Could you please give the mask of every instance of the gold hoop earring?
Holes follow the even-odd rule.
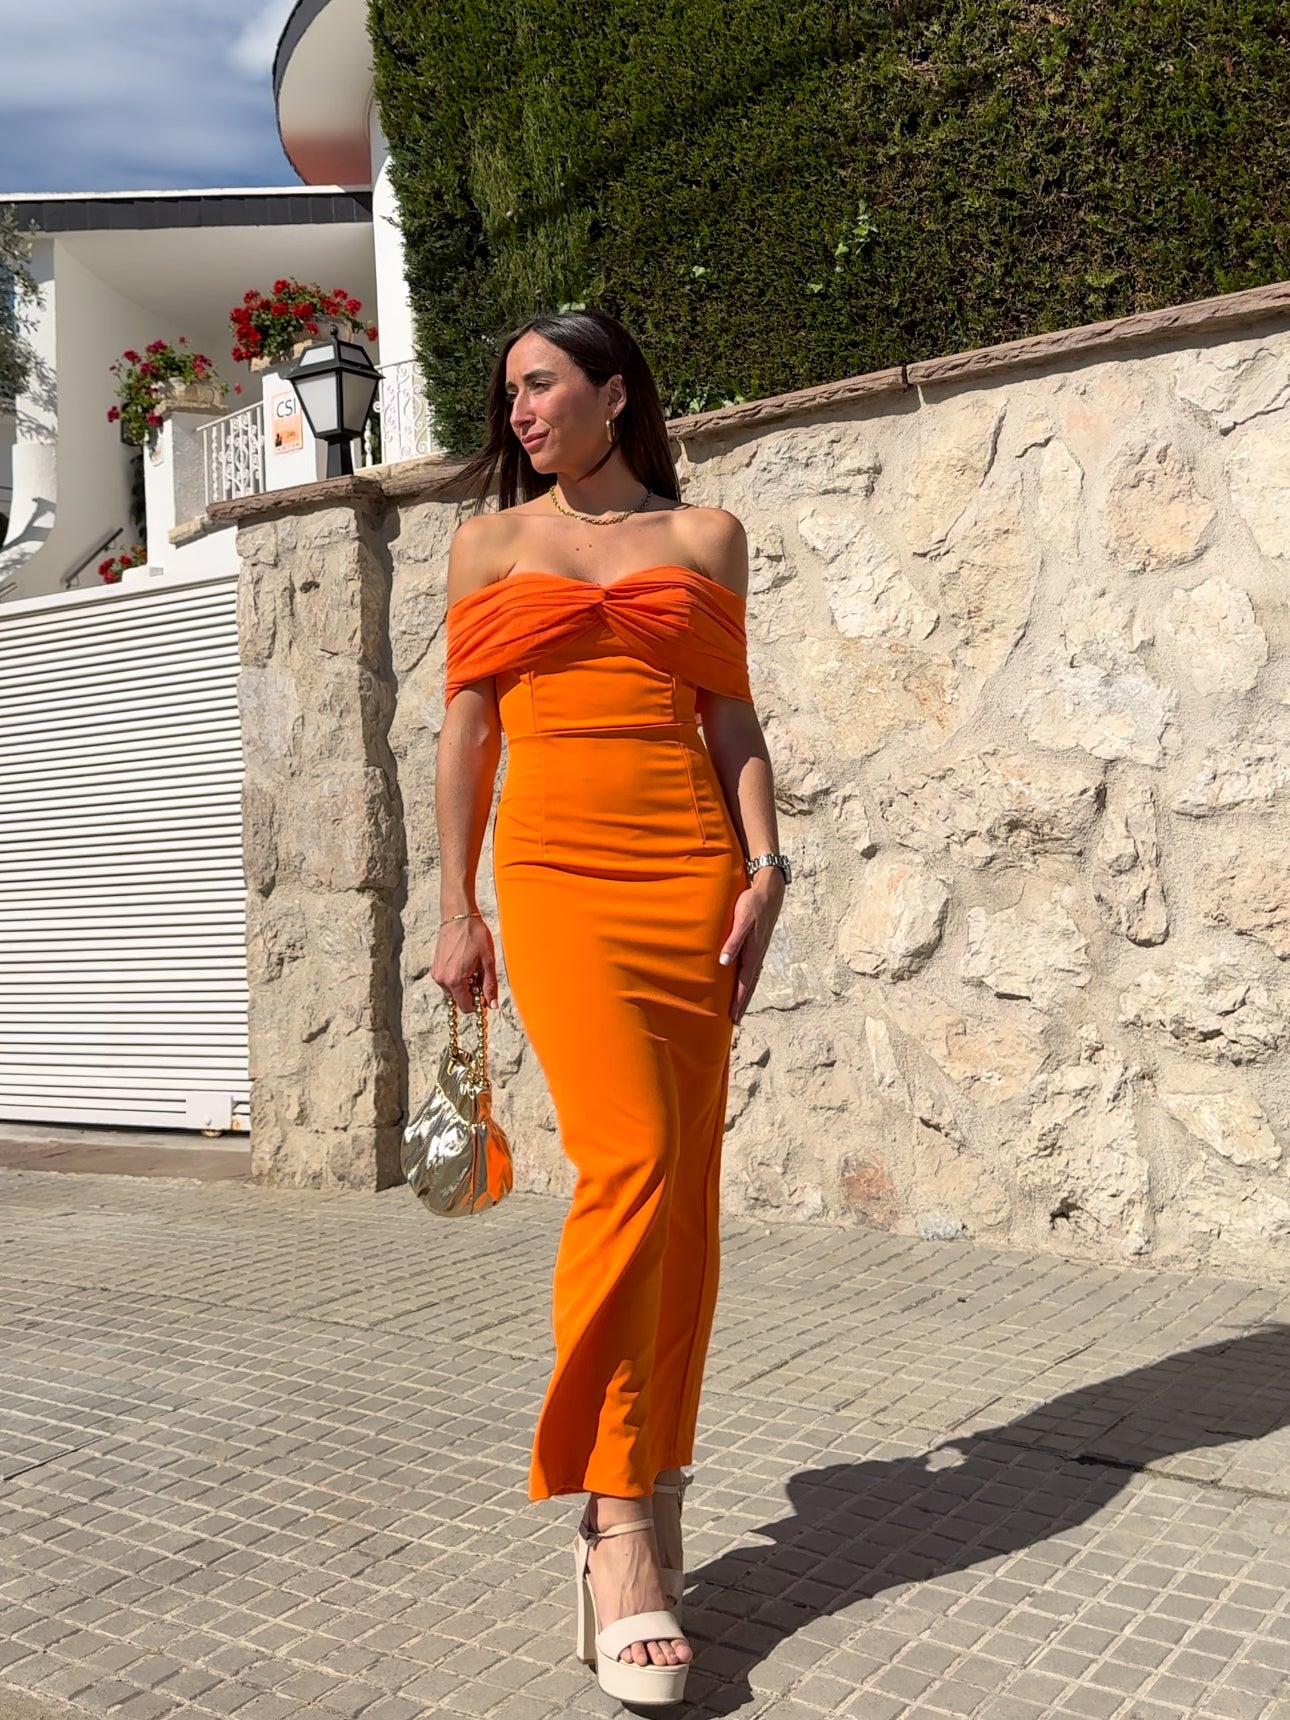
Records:
[[[613,433],[613,418],[606,418],[607,439],[611,446],[614,440]]]

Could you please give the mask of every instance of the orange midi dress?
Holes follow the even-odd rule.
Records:
[[[531,1499],[588,1490],[626,1497],[649,1495],[659,1471],[692,1462],[698,1405],[717,1292],[719,1180],[733,1028],[730,1012],[736,966],[718,963],[739,893],[748,887],[742,850],[700,728],[704,689],[750,702],[743,597],[687,566],[657,566],[600,585],[540,570],[520,571],[456,599],[448,608],[446,704],[464,684],[493,676],[508,753],[494,829],[493,866],[502,954],[515,1008],[548,1083],[564,1148],[578,1174],[555,1262],[553,1305],[555,1361],[534,1437],[529,1482]]]

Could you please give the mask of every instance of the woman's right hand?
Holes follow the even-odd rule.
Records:
[[[482,918],[473,917],[451,920],[441,926],[430,976],[447,995],[451,995],[459,1010],[473,1015],[475,1003],[470,984],[472,976],[482,975],[482,990],[487,1007],[499,1008],[498,978],[492,934]]]

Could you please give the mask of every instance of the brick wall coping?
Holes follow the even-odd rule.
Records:
[[[976,377],[987,381],[1016,369],[1168,339],[1203,336],[1290,313],[1290,280],[1194,302],[1026,337],[997,345],[895,367],[667,421],[668,437],[675,442],[708,440],[736,430],[842,406],[860,400],[960,383]],[[421,498],[459,499],[453,487],[464,462],[439,455],[361,471],[357,474],[212,504],[201,522],[208,530],[346,503]]]

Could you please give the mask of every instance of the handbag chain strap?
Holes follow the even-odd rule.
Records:
[[[473,1085],[480,1090],[489,1087],[487,1072],[488,1034],[488,1013],[479,976],[472,976],[471,987],[475,1002],[476,1043],[473,1054],[467,1059],[462,1053],[459,1042],[459,1011],[454,998],[449,994],[450,1028],[450,1050],[454,1062],[468,1061]]]

